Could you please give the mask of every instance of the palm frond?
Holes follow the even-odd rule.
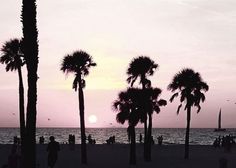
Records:
[[[12,71],[16,70],[25,64],[23,64],[24,56],[21,49],[21,43],[22,43],[20,39],[14,38],[16,39],[10,39],[10,40],[5,42],[2,47],[1,50],[1,52],[0,63],[5,64],[6,64],[6,71]]]
[[[180,104],[177,109],[177,115],[178,115],[182,106],[182,104]]]
[[[131,87],[133,87],[134,83],[137,79],[137,76],[135,76],[135,77],[131,79]]]
[[[65,56],[64,57],[61,64],[60,70],[66,74],[67,75],[70,73],[74,73],[77,77],[78,74],[81,75],[81,86],[83,89],[86,85],[85,81],[83,78],[88,75],[89,75],[89,68],[96,65],[95,61],[94,63],[91,56],[85,52],[81,50],[79,50],[72,53],[73,54],[68,54]],[[72,88],[76,90],[75,91],[77,90],[78,86],[79,79],[76,77],[74,81],[73,82]]]
[[[141,84],[142,83],[146,82],[144,81],[142,81],[142,76],[152,76],[154,74],[155,70],[158,66],[155,62],[148,57],[146,56],[140,56],[138,57],[133,59],[129,65],[127,72],[127,74],[130,78],[132,75],[132,78],[127,79],[128,84],[129,83],[132,82],[131,85],[132,87],[133,85],[133,84],[139,76]],[[150,82],[148,82],[144,83],[148,86],[150,86]],[[146,77],[145,78],[146,80]]]
[[[77,75],[74,79],[73,83],[72,88],[73,89],[76,91],[77,91],[78,83],[78,78]]]
[[[171,97],[169,101],[172,102],[173,102],[174,98],[177,97],[178,97],[179,93],[177,92],[178,93],[174,93]]]
[[[197,108],[197,113],[199,113],[201,109],[201,107],[198,103],[197,107],[198,109]]]
[[[163,99],[161,99],[158,101],[158,105],[161,106],[166,106],[167,105],[167,101]]]

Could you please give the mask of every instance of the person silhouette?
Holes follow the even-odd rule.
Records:
[[[142,134],[140,132],[139,138],[139,142],[142,143]]]
[[[55,141],[55,140],[54,136],[50,136],[50,141],[47,147],[48,155],[48,167],[53,168],[58,158],[58,152],[60,149],[59,143]]]

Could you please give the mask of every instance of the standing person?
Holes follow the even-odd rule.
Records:
[[[58,156],[58,152],[60,149],[59,143],[55,141],[55,140],[54,136],[50,136],[50,141],[47,147],[48,155],[48,167],[53,168],[57,160]]]
[[[140,132],[139,138],[139,142],[142,143],[142,134]]]

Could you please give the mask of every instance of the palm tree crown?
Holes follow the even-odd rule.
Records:
[[[179,112],[183,102],[186,102],[185,110],[187,107],[196,106],[198,109],[197,113],[198,112],[199,112],[201,108],[200,106],[200,102],[204,102],[205,100],[205,95],[201,92],[204,91],[204,92],[208,91],[209,87],[202,79],[199,73],[197,72],[195,72],[191,69],[185,68],[187,69],[184,69],[175,75],[172,81],[168,86],[168,90],[170,90],[173,92],[175,92],[171,98],[170,99],[171,103],[174,99],[174,98],[180,95],[180,100],[181,104],[179,106],[177,110],[177,115]],[[174,91],[178,90],[177,91],[177,92]]]
[[[127,82],[132,84],[130,85],[133,86],[134,82],[138,79],[136,78],[140,78],[140,83],[144,85],[146,85],[150,87],[150,81],[146,79],[146,76],[152,76],[155,71],[155,69],[159,66],[155,62],[148,57],[146,56],[139,56],[139,57],[132,60],[127,71],[128,79],[127,77]]]
[[[137,124],[140,120],[142,113],[140,109],[140,104],[142,101],[142,99],[141,90],[136,88],[128,88],[127,91],[119,93],[118,98],[113,104],[113,107],[115,111],[118,111],[118,113],[116,117],[117,122],[123,124],[126,122],[124,121],[128,121],[129,125],[136,126]]]
[[[0,58],[0,63],[5,64],[6,64],[6,71],[14,71],[18,69],[19,67],[23,66],[25,62],[23,56],[23,54],[21,48],[21,40],[15,38],[5,42],[5,43],[1,49],[2,54]]]
[[[71,55],[66,55],[63,60],[61,65],[61,69],[64,73],[68,74],[69,73],[75,73],[75,79],[73,83],[73,89],[77,90],[78,79],[78,75],[80,75],[83,79],[83,77],[88,75],[89,73],[89,68],[92,66],[96,66],[96,63],[94,63],[91,56],[85,52],[81,50],[80,51],[76,51]],[[85,82],[82,78],[83,87],[85,87]]]
[[[143,101],[145,108],[144,106],[144,111],[145,109],[146,113],[151,115],[154,113],[152,112],[160,113],[160,106],[165,106],[167,103],[167,101],[163,99],[158,99],[161,94],[161,89],[157,88],[148,88],[144,90],[143,100],[145,101]]]
[[[166,105],[166,101],[162,99],[158,100],[159,94],[160,96],[161,90],[158,88],[150,88],[143,90],[144,89],[132,88],[128,88],[126,92],[121,92],[119,93],[118,98],[113,104],[113,106],[114,110],[119,112],[117,115],[116,119],[118,123],[124,124],[125,121],[128,121],[129,125],[131,125],[136,126],[138,122],[144,122],[143,118],[145,118],[142,116],[147,114],[142,112],[145,111],[150,114],[154,112],[159,113],[160,111],[159,105],[160,106]]]

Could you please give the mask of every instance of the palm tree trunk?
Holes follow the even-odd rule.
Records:
[[[86,141],[85,127],[84,112],[84,97],[83,93],[82,84],[81,74],[79,73],[78,77],[79,81],[79,96],[78,94],[79,98],[79,103],[80,117],[80,121],[81,137],[81,163],[83,164],[87,164],[87,158]]]
[[[136,165],[136,139],[135,128],[136,127],[132,126],[130,128],[131,141],[130,148],[130,164],[132,165]]]
[[[23,52],[25,57],[28,74],[28,89],[27,104],[26,125],[25,142],[25,146],[24,164],[25,164],[24,168],[35,168],[36,166],[36,142],[35,138],[36,128],[36,118],[37,110],[36,106],[37,102],[37,81],[38,77],[37,73],[38,65],[38,37],[36,11],[36,0],[23,0],[22,11],[22,15],[21,15],[23,26]]]
[[[187,159],[189,158],[189,137],[190,127],[191,113],[191,107],[187,107],[187,125],[186,129],[185,142],[185,153],[184,158]]]
[[[144,122],[144,141],[147,140],[147,118]]]
[[[36,141],[35,137],[36,133],[36,117],[37,111],[36,107],[37,99],[37,74],[33,73],[28,73],[28,96],[27,113],[26,132],[26,138],[27,140],[25,142],[26,152],[26,156],[25,158],[27,163],[26,167],[29,168],[35,168],[36,166]],[[27,148],[26,146],[27,144]]]
[[[24,105],[24,90],[23,81],[21,67],[18,68],[19,84],[19,111],[20,125],[20,129],[21,145],[21,154],[23,157],[24,153],[25,139],[25,122]]]
[[[152,138],[151,139],[152,133],[152,115],[150,114],[148,114],[149,123],[147,135],[147,152],[145,160],[147,161],[151,161],[151,152]]]
[[[143,151],[144,156],[144,160],[146,160],[147,156],[147,142],[148,144],[147,140],[148,142],[147,131],[147,117],[144,121],[144,153]],[[144,82],[142,82],[142,89],[145,90],[145,86]],[[143,81],[144,81],[145,77],[145,76],[142,75],[141,77],[141,81]],[[146,113],[144,110],[143,113]]]

